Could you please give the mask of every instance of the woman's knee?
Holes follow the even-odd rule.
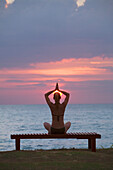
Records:
[[[44,122],[43,124],[45,127],[46,123],[46,122]]]
[[[70,121],[65,124],[68,128],[69,127],[71,126],[71,122]]]
[[[67,131],[70,127],[71,126],[71,122],[67,122],[65,125],[65,132],[67,132]]]
[[[46,127],[50,124],[46,122],[45,122],[43,123],[44,127]]]
[[[45,122],[43,124],[46,129],[49,130],[50,130],[51,125],[49,123]]]

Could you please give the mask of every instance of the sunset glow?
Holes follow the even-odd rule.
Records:
[[[56,89],[53,93],[53,94],[58,93],[59,93],[61,97],[62,93],[59,91],[57,90]]]
[[[6,87],[13,88],[19,86],[21,87],[21,85],[24,86],[28,85],[29,86],[33,84],[37,84],[37,81],[40,81],[47,85],[48,85],[47,80],[50,81],[52,86],[53,84],[52,80],[56,80],[60,79],[63,81],[78,82],[82,81],[101,80],[113,80],[113,70],[112,72],[113,64],[113,60],[112,58],[102,57],[100,56],[89,59],[90,58],[76,59],[73,58],[69,59],[63,59],[60,61],[51,62],[45,63],[33,63],[25,69],[18,69],[14,68],[10,69],[1,69],[0,72],[0,87]]]
[[[109,79],[112,79],[112,75],[113,73],[110,68],[112,68],[113,66],[113,60],[112,58],[102,57],[95,57],[90,59],[89,58],[77,59],[72,58],[70,59],[63,59],[60,61],[51,62],[43,63],[33,63],[25,69],[18,69],[14,68],[10,69],[4,69],[0,70],[0,74],[3,75],[30,75],[34,74],[35,75],[52,76],[62,76],[60,77],[66,76],[70,76],[89,75],[89,80],[91,79],[92,75],[98,76],[98,75],[103,77],[104,74],[104,79],[106,79],[106,76],[111,75],[111,78]]]

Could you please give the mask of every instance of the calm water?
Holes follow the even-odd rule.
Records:
[[[43,126],[43,122],[47,121],[47,122],[51,123],[51,115],[49,109],[47,105],[0,105],[0,151],[3,151],[14,150],[15,146],[13,145],[15,144],[14,140],[11,140],[10,137],[11,134],[37,133],[46,133],[46,131]],[[67,121],[71,121],[72,125],[68,132],[96,132],[101,134],[102,138],[101,139],[97,139],[97,148],[101,148],[101,146],[105,147],[110,147],[113,143],[113,104],[97,104],[99,105],[86,104],[76,105],[78,104],[74,105],[68,105],[66,109],[65,116],[65,122]],[[77,148],[87,148],[87,140],[67,139],[52,139],[46,140],[40,139],[34,140],[21,140],[21,149],[27,149],[31,150],[40,149],[44,149],[63,148],[61,147],[70,148],[74,147]]]

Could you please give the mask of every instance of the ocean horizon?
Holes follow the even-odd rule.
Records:
[[[10,135],[12,134],[43,133],[47,133],[47,132],[43,125],[44,122],[48,122],[51,123],[51,115],[50,110],[47,104],[35,104],[31,105],[0,105],[0,115],[1,119],[0,120],[0,151],[10,151],[15,149],[15,140],[10,139]],[[101,134],[101,139],[97,139],[97,148],[103,148],[101,147],[107,148],[112,146],[113,144],[113,131],[112,133],[113,127],[113,104],[68,104],[65,113],[64,118],[64,122],[71,121],[71,126],[68,132],[95,132]],[[49,139],[45,140],[41,139],[34,139],[30,140],[28,139],[26,140],[21,140],[21,149],[24,150],[28,150],[43,149],[47,150],[49,149],[72,148],[87,148],[87,140],[67,139]]]

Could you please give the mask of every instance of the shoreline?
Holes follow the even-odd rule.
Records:
[[[82,151],[92,151],[87,148],[60,148],[58,149],[33,149],[35,150],[31,149],[33,150],[27,149],[23,150],[25,149],[22,150],[22,149],[19,151],[66,151],[70,150],[79,151],[79,150]],[[104,148],[103,146],[100,148],[99,149],[97,146],[96,151],[103,150],[113,150],[113,145],[110,147],[108,147]],[[13,150],[3,150],[5,151],[0,150],[0,153],[5,152],[12,152],[17,151],[15,149]]]
[[[0,151],[0,154],[4,153],[8,154],[6,153],[12,153],[19,152],[17,153],[21,152],[20,153],[24,152],[27,153],[32,152],[30,153],[34,152],[32,153],[39,152],[44,152],[42,153],[46,152],[44,153],[49,152],[61,152],[59,151],[64,152],[71,152],[69,151],[76,152],[82,152],[95,153],[93,154],[104,152],[108,152],[106,151],[110,152],[108,151],[113,152],[113,148],[102,148],[96,149],[96,152],[92,152],[91,150],[86,149],[82,148],[84,149],[80,148],[80,149],[71,148],[69,149],[63,148],[61,149],[52,149],[46,150],[42,149],[32,150],[22,150],[18,151],[14,150],[8,151]]]
[[[84,150],[89,151],[91,150],[86,147],[87,148],[76,148],[72,147],[71,149],[71,147],[69,148],[61,147],[63,148],[54,149],[56,148],[50,149],[22,149],[19,151],[54,151],[67,150],[75,150],[76,151],[81,150],[86,151]],[[106,150],[111,149],[112,151],[113,147],[113,143],[110,147],[106,147],[100,146],[102,147],[96,147],[96,151],[99,150]],[[0,154],[2,152],[8,152],[17,151],[14,149],[12,150],[0,150]]]

